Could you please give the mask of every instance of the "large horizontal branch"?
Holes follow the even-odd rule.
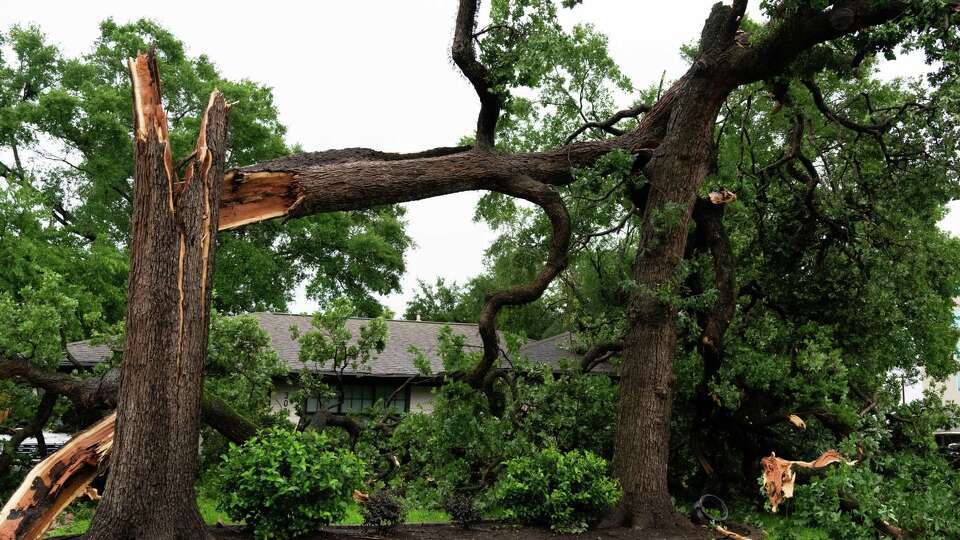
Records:
[[[603,141],[588,141],[565,146],[551,151],[508,155],[482,151],[464,151],[459,148],[433,150],[416,154],[389,154],[366,149],[351,149],[299,154],[229,171],[225,174],[221,203],[220,230],[278,217],[299,217],[316,213],[363,209],[378,206],[412,201],[465,191],[488,190],[510,193],[518,178],[525,177],[542,183],[559,186],[573,182],[575,168],[588,166],[611,150],[619,149],[648,158],[659,139],[650,130],[637,130],[623,136]],[[665,115],[646,115],[641,125],[653,124],[652,119],[665,120]]]

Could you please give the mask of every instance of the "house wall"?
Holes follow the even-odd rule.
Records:
[[[276,412],[285,410],[288,418],[295,426],[299,421],[299,417],[296,413],[292,399],[297,387],[288,383],[275,384],[271,397],[271,411]]]
[[[296,413],[292,398],[298,388],[295,384],[279,383],[275,385],[271,398],[271,408],[273,412],[286,411],[288,420],[296,425],[299,421],[299,417]],[[410,386],[409,407],[410,412],[421,412],[429,414],[433,409],[433,401],[435,396],[432,392],[434,386],[414,384]]]
[[[948,401],[960,405],[960,373],[955,373],[941,383],[936,383],[929,381],[925,386],[937,390],[943,398],[944,401]]]
[[[412,385],[410,389],[410,402],[409,406],[410,412],[422,412],[428,414],[432,412],[435,395],[432,391],[434,387],[421,385]]]

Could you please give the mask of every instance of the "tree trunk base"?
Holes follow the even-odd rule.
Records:
[[[676,511],[672,504],[655,504],[645,505],[633,503],[634,509],[629,508],[627,504],[622,504],[609,513],[599,525],[599,529],[612,529],[626,527],[642,533],[642,538],[654,540],[699,540],[715,537],[706,530],[695,525],[688,519]]]
[[[91,529],[87,534],[83,536],[83,540],[131,540],[141,539],[162,540],[208,540],[212,538],[195,505],[184,503],[181,508],[177,509],[165,515],[166,519],[159,522],[155,520],[143,521],[144,515],[123,515],[116,521],[111,520]],[[163,507],[169,508],[170,504]],[[114,513],[110,517],[118,515]],[[121,535],[117,533],[123,531]]]

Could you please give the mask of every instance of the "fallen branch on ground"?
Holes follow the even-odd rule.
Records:
[[[33,468],[4,506],[0,523],[0,540],[32,540],[42,538],[59,513],[81,495],[97,495],[89,487],[90,482],[106,468],[113,445],[116,414],[110,414],[90,428],[71,439],[65,446]]]
[[[796,473],[793,469],[797,467],[807,469],[822,469],[834,463],[844,462],[852,465],[857,462],[848,462],[835,450],[828,450],[815,460],[811,462],[786,460],[778,457],[774,453],[760,460],[763,471],[764,487],[771,505],[772,512],[776,512],[780,503],[785,499],[792,498],[796,479]]]
[[[772,511],[776,512],[779,504],[785,499],[792,498],[795,485],[796,473],[794,467],[816,471],[835,463],[845,463],[849,465],[856,465],[859,461],[847,461],[835,450],[829,450],[812,462],[783,460],[773,453],[769,456],[762,459],[764,487],[772,507]],[[873,526],[878,530],[892,537],[899,539],[909,538],[913,534],[896,525],[878,517],[872,520]],[[841,505],[844,510],[849,511],[858,510],[860,505],[855,499],[841,493]]]

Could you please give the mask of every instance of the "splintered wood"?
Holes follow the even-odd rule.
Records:
[[[794,467],[809,469],[821,469],[835,463],[855,464],[855,462],[848,462],[835,450],[828,450],[815,460],[810,462],[786,460],[778,457],[773,453],[769,456],[762,459],[761,463],[763,470],[764,487],[771,505],[772,511],[776,512],[780,503],[784,500],[793,497],[796,475]]]
[[[32,540],[41,538],[54,521],[57,515],[77,498],[83,495],[97,495],[89,486],[90,482],[105,469],[113,446],[116,414],[111,414],[90,428],[71,439],[66,445],[33,468],[5,505],[2,512],[3,520],[0,524],[0,540]]]
[[[245,173],[230,171],[224,176],[221,192],[219,230],[226,230],[252,223],[283,216],[300,201],[299,188],[292,173],[286,172],[261,172]]]

